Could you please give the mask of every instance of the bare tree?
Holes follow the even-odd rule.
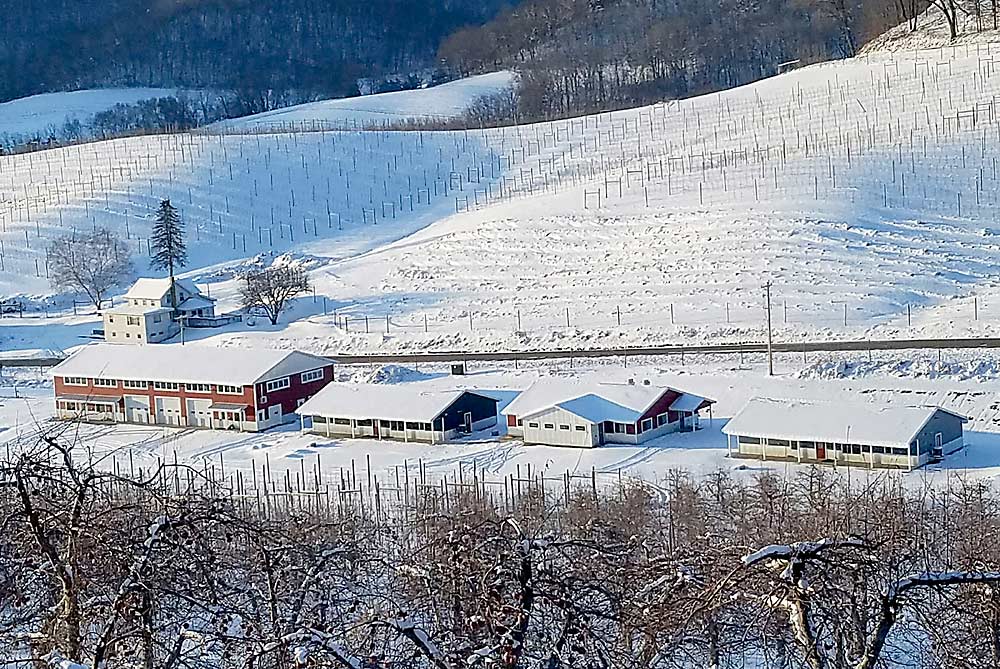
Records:
[[[310,286],[308,275],[305,269],[297,265],[285,264],[248,272],[242,278],[241,296],[243,305],[247,309],[262,308],[273,326],[277,324],[279,316],[285,308],[289,300],[309,290]]]
[[[52,283],[57,287],[84,293],[96,308],[100,309],[103,301],[110,290],[121,285],[130,278],[134,271],[131,259],[124,243],[105,228],[99,228],[87,233],[67,235],[54,240],[48,248],[48,266]]]

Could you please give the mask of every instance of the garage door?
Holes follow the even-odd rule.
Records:
[[[187,399],[186,403],[187,425],[197,427],[211,427],[211,412],[210,408],[212,401],[208,399]]]
[[[181,426],[181,402],[180,398],[168,397],[157,397],[155,400],[156,417],[156,424],[174,425]]]
[[[148,397],[142,396],[124,396],[126,420],[128,422],[147,424],[150,423],[150,407]]]

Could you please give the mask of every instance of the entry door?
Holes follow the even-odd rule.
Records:
[[[472,413],[467,411],[464,415],[464,430],[467,434],[472,432],[473,419],[472,421]]]
[[[278,405],[273,405],[268,408],[268,421],[276,420],[280,420],[282,415],[282,408],[280,404],[276,404]]]
[[[816,447],[816,456],[818,460],[826,460],[826,443],[817,442]]]

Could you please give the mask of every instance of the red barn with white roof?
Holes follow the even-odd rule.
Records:
[[[333,380],[333,362],[326,358],[296,351],[171,345],[124,347],[105,344],[85,346],[52,370],[55,389],[56,413],[57,418],[104,422],[119,422],[258,431],[291,421],[297,408]]]

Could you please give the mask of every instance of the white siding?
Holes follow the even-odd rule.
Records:
[[[597,425],[558,407],[553,407],[544,411],[522,419],[525,443],[561,446],[582,447],[589,448],[600,444],[599,434]]]

